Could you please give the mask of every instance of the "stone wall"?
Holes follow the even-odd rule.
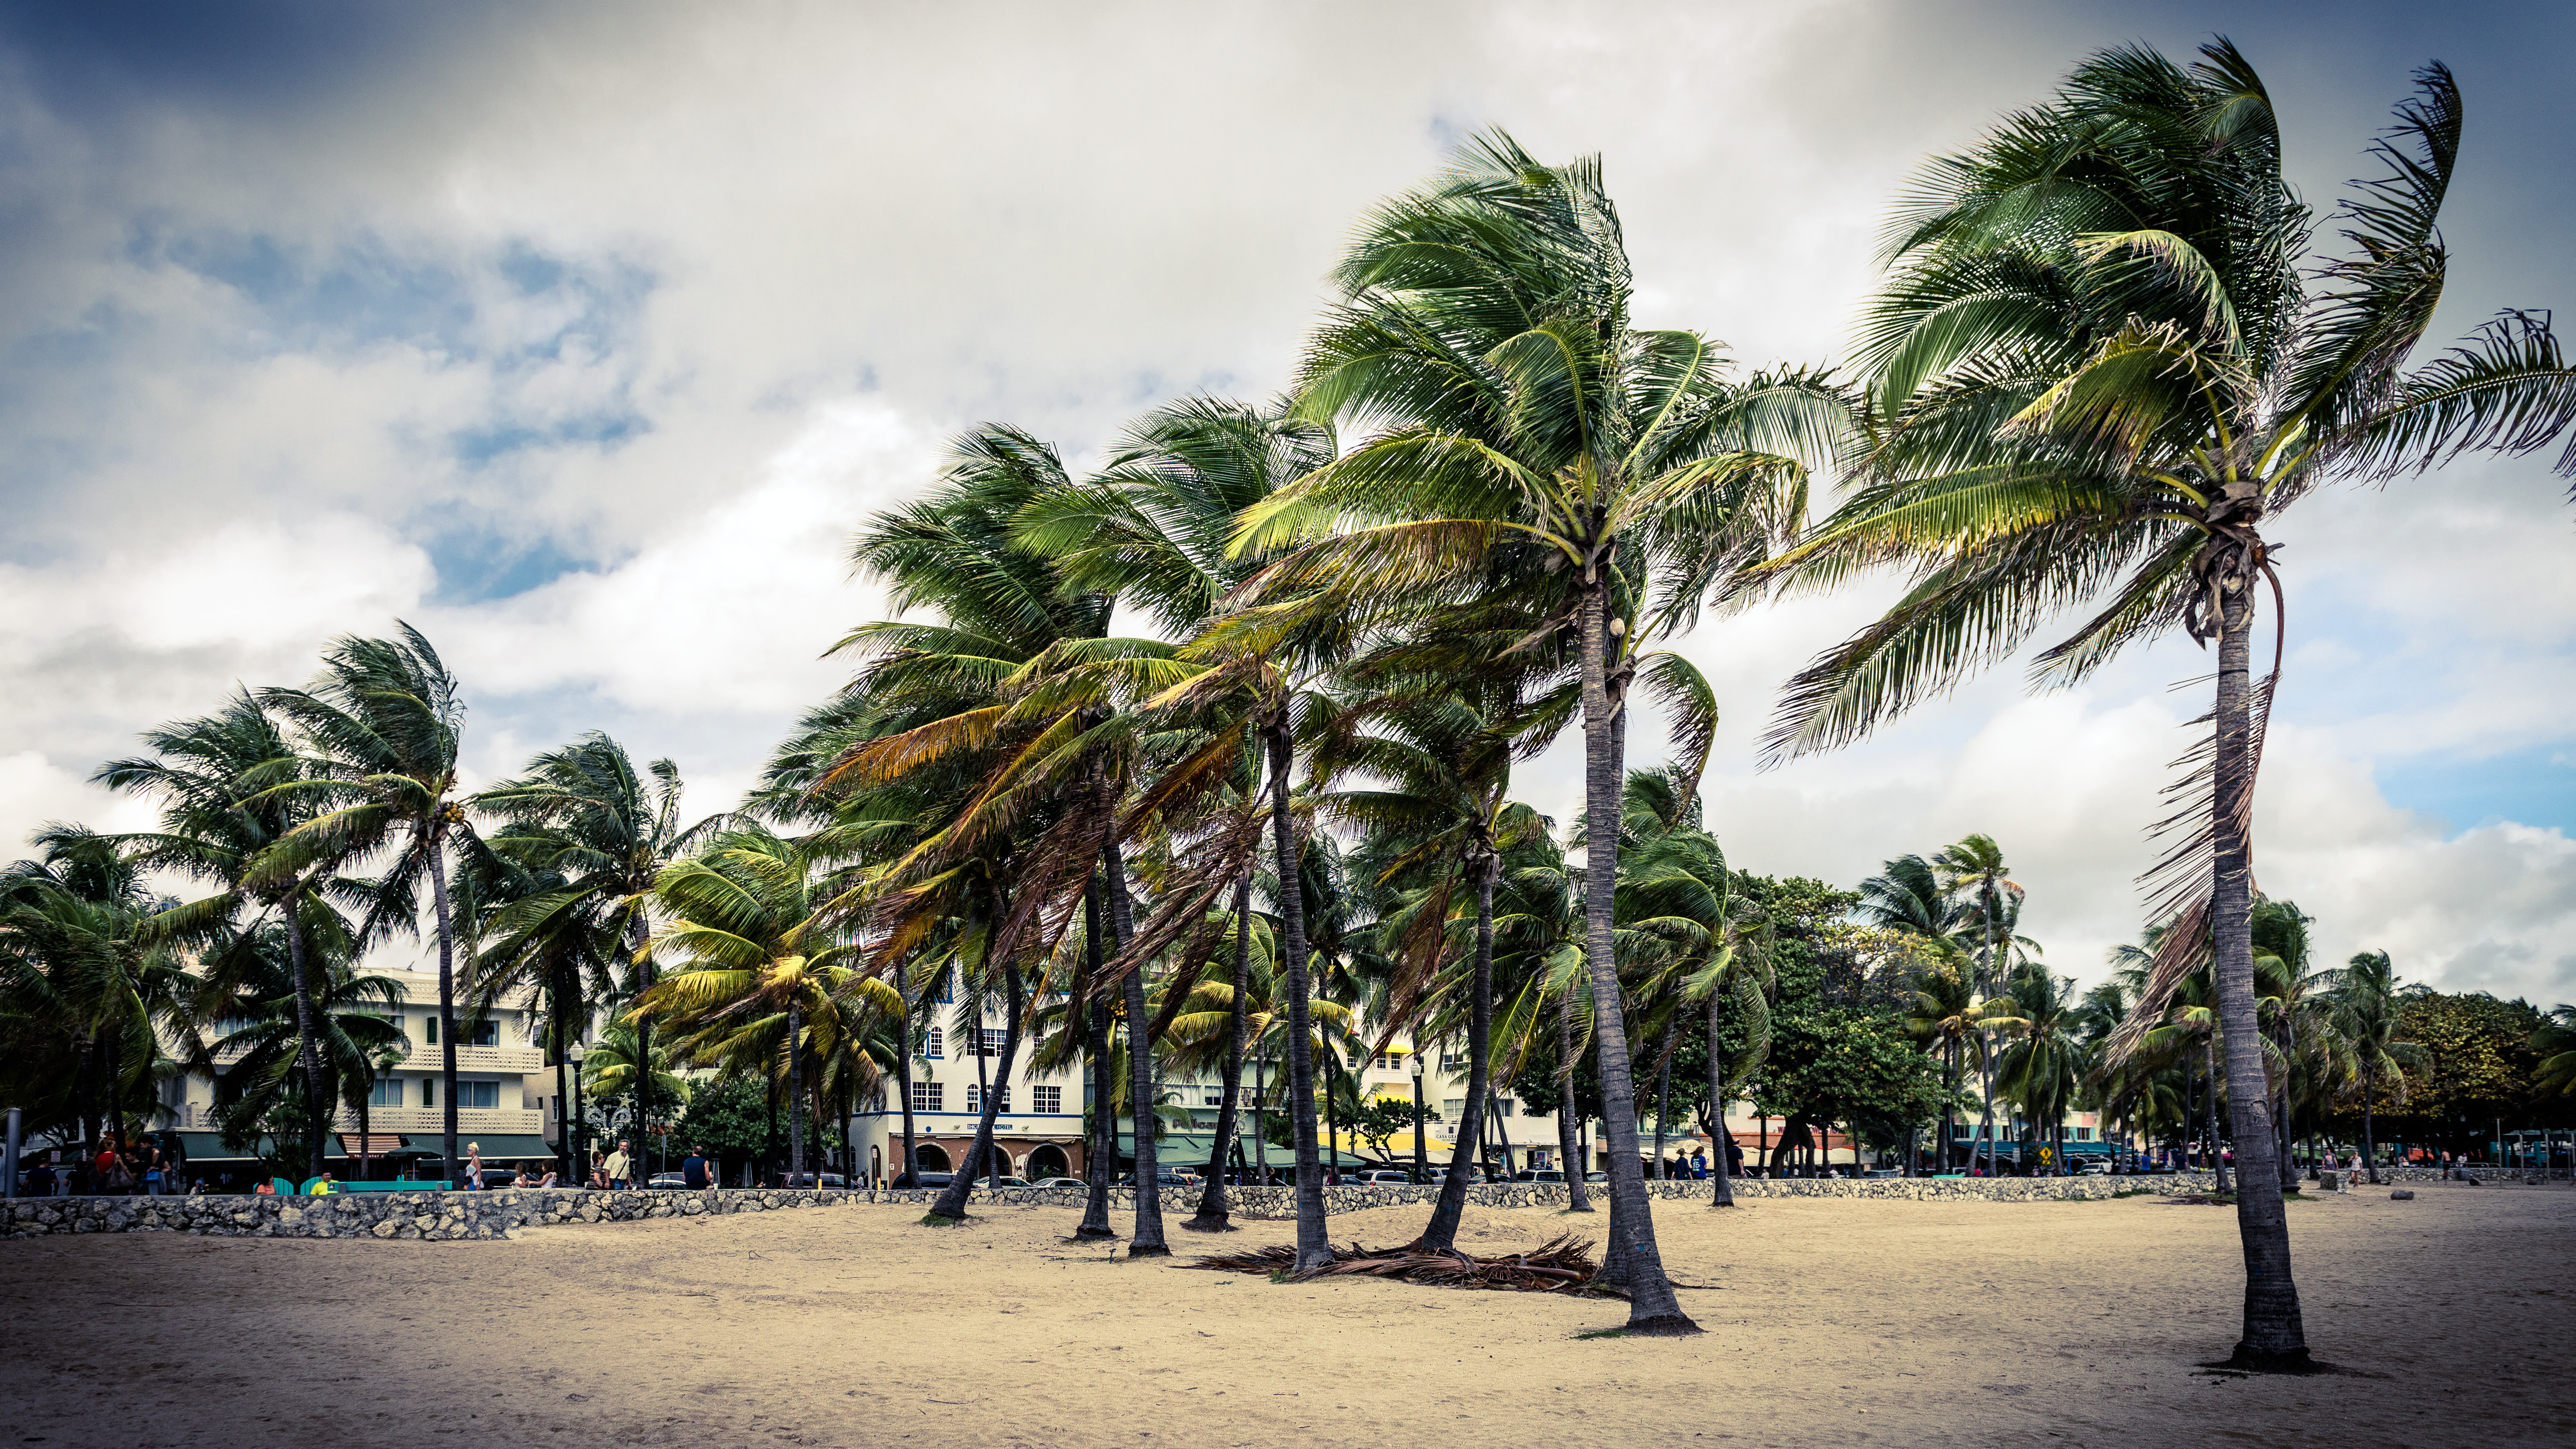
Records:
[[[868,1194],[804,1191],[601,1192],[582,1189],[511,1189],[486,1192],[363,1192],[317,1196],[79,1197],[0,1200],[0,1237],[23,1238],[61,1233],[174,1232],[219,1236],[465,1240],[516,1237],[526,1226],[697,1216],[845,1205]]]
[[[514,1237],[530,1226],[732,1214],[873,1203],[925,1208],[938,1194],[924,1190],[735,1190],[612,1192],[556,1188],[473,1192],[342,1193],[325,1196],[80,1197],[0,1200],[0,1239],[101,1232],[178,1232],[217,1236],[469,1240]],[[2101,1200],[2120,1195],[2210,1192],[2214,1179],[2202,1174],[2059,1178],[1737,1179],[1733,1188],[1740,1199],[1831,1197],[1994,1201]],[[1392,1207],[1430,1207],[1439,1186],[1373,1185],[1326,1188],[1326,1212],[1342,1214]],[[1469,1187],[1470,1203],[1497,1208],[1562,1208],[1567,1190],[1562,1184],[1506,1183]],[[1227,1189],[1232,1215],[1248,1220],[1291,1221],[1295,1213],[1293,1188],[1237,1187]],[[1082,1207],[1081,1190],[1008,1189],[973,1193],[976,1207]],[[1649,1195],[1664,1200],[1706,1201],[1712,1185],[1704,1181],[1648,1182]],[[1160,1192],[1168,1223],[1195,1213],[1200,1190],[1168,1187]],[[1133,1189],[1110,1193],[1113,1218],[1133,1213]],[[2432,1170],[2383,1170],[2383,1177],[2422,1182],[2439,1178]],[[1599,1183],[1590,1195],[1602,1207]]]

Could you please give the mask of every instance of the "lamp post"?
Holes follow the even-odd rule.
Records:
[[[573,1111],[564,1128],[571,1182],[586,1186],[588,1179],[586,1156],[581,1139],[586,1120],[583,1110],[581,1068],[587,1053],[584,1045],[577,1039],[566,1048],[566,1057],[572,1068],[573,1096]]]
[[[1424,1140],[1425,1126],[1425,1066],[1423,1054],[1417,1045],[1409,1059],[1414,1092],[1414,1181],[1419,1184],[1427,1181],[1426,1152]]]

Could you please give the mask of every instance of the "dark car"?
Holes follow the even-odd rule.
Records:
[[[892,1188],[901,1189],[924,1188],[945,1188],[953,1182],[955,1173],[943,1171],[914,1171],[900,1174],[888,1185]]]

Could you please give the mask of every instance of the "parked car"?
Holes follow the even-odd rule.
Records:
[[[1404,1171],[1380,1169],[1357,1172],[1345,1177],[1345,1185],[1362,1185],[1407,1186],[1412,1185],[1411,1173]]]
[[[799,1174],[781,1174],[781,1182],[787,1187],[817,1187],[836,1190],[846,1187],[846,1181],[842,1174],[835,1172],[823,1172],[819,1174],[808,1172]]]
[[[1595,1170],[1587,1173],[1584,1180],[1588,1183],[1605,1183],[1609,1180],[1607,1172]]]
[[[2077,1171],[2077,1175],[2094,1176],[2107,1176],[2111,1174],[2111,1165],[2106,1161],[2092,1161],[2081,1165]]]
[[[1067,1189],[1078,1190],[1087,1190],[1089,1185],[1085,1180],[1069,1177],[1052,1177],[1037,1182],[1033,1186],[1046,1190]]]
[[[1189,1187],[1197,1185],[1195,1179],[1180,1173],[1167,1170],[1158,1171],[1156,1180],[1159,1187]],[[1121,1175],[1117,1180],[1117,1186],[1133,1188],[1136,1184],[1136,1179],[1133,1172]]]
[[[944,1171],[915,1171],[900,1174],[890,1182],[889,1187],[901,1189],[924,1188],[944,1188],[954,1180],[954,1173]]]
[[[1563,1184],[1566,1180],[1564,1171],[1556,1169],[1523,1169],[1514,1175],[1512,1180],[1522,1182]]]
[[[681,1190],[687,1187],[684,1175],[677,1171],[666,1171],[653,1174],[645,1185],[649,1189],[672,1190]]]

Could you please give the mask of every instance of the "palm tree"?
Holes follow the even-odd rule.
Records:
[[[1387,956],[1399,964],[1378,1019],[1390,1029],[1419,1019],[1444,961],[1451,960],[1456,889],[1463,883],[1471,897],[1464,992],[1470,1080],[1455,1145],[1433,1213],[1414,1247],[1431,1253],[1450,1250],[1462,1216],[1475,1145],[1482,1140],[1484,1103],[1489,1095],[1495,891],[1506,846],[1543,825],[1534,811],[1507,803],[1511,760],[1561,712],[1520,700],[1511,679],[1458,673],[1411,675],[1398,658],[1359,662],[1351,672],[1367,693],[1328,714],[1312,729],[1311,771],[1323,816],[1367,833],[1373,887],[1411,887],[1401,908],[1380,920]],[[1354,776],[1371,779],[1376,788],[1348,788]]]
[[[2072,978],[2056,976],[2043,967],[2027,966],[2015,973],[2008,994],[2018,1026],[2014,1040],[2002,1053],[1997,1076],[2002,1092],[2017,1105],[2031,1132],[2045,1132],[2060,1170],[2064,1161],[2063,1119],[2073,1105],[2085,1055],[2078,1039],[2080,1005]]]
[[[159,803],[158,830],[119,838],[138,864],[218,888],[217,894],[188,904],[163,923],[174,939],[208,941],[208,934],[239,926],[245,910],[276,917],[284,926],[295,982],[309,1149],[305,1176],[321,1175],[328,1100],[306,945],[309,937],[341,928],[331,904],[367,905],[368,888],[337,876],[329,859],[317,859],[310,868],[272,876],[257,869],[287,835],[313,818],[315,802],[271,788],[311,774],[280,725],[248,692],[238,690],[217,713],[157,727],[141,736],[150,753],[106,763],[92,779],[114,791],[151,797]],[[223,954],[207,956],[221,986]]]
[[[1963,1055],[1983,1058],[1987,1042],[1985,1016],[1988,1005],[1980,996],[1962,962],[1959,969],[1931,969],[1916,980],[1903,1020],[1909,1035],[1943,1057],[1948,1094],[1943,1113],[1938,1167],[1944,1171],[1951,1165],[1953,1116],[1962,1087]]]
[[[2525,453],[2554,443],[2576,417],[2576,382],[2543,315],[2511,311],[2438,358],[2404,371],[2438,303],[2448,257],[2436,224],[2460,142],[2461,98],[2446,68],[2429,64],[2373,154],[2386,171],[2357,185],[2336,220],[2350,250],[2300,271],[2312,217],[2282,176],[2279,121],[2259,75],[2230,43],[2215,41],[2190,68],[2139,46],[2102,51],[2078,68],[2052,101],[2009,116],[1977,150],[1936,161],[1898,219],[1889,280],[1868,308],[1858,360],[1869,375],[1877,441],[1860,487],[1782,566],[1820,584],[1886,561],[1913,566],[1914,587],[1886,614],[1793,679],[1769,744],[1775,757],[1838,744],[2009,653],[2059,607],[2097,597],[2100,611],[2038,659],[2041,678],[2079,680],[2128,645],[2180,628],[2219,647],[2209,745],[2193,756],[2195,796],[2172,817],[2180,839],[2155,892],[2154,917],[2186,916],[2131,1025],[2143,1032],[2208,940],[2216,955],[2237,1147],[2256,1181],[2273,1169],[2252,968],[2250,804],[2271,687],[2249,678],[2257,591],[2282,587],[2262,527],[2300,496],[2330,481],[2383,481],[2474,451]],[[2239,1195],[2249,1287],[2237,1360],[2258,1366],[2297,1363],[2307,1352],[2278,1194]]]
[[[674,762],[660,758],[639,773],[622,744],[594,730],[565,747],[537,755],[519,776],[474,795],[472,809],[502,817],[496,833],[468,852],[467,889],[483,943],[473,966],[474,995],[478,1012],[505,994],[535,991],[556,1063],[558,1102],[565,1099],[564,1049],[590,1034],[593,1001],[618,993],[633,1001],[654,983],[654,954],[642,950],[649,935],[651,894],[662,871],[729,819],[718,815],[684,827],[680,822],[681,777]],[[638,1051],[651,1054],[650,1019],[637,1017]],[[566,1180],[573,1175],[569,1132],[558,1146]],[[640,1094],[634,1105],[638,1125],[651,1121],[653,1104]],[[620,963],[631,973],[621,992],[614,983]],[[632,1085],[648,1092],[652,1078],[639,1075]]]
[[[442,1092],[442,1160],[453,1172],[457,1159],[455,968],[456,933],[449,892],[449,847],[469,826],[458,794],[458,756],[464,712],[457,684],[424,635],[405,623],[399,640],[342,637],[325,651],[320,678],[308,689],[268,688],[259,692],[261,707],[290,721],[303,737],[306,775],[269,786],[265,795],[316,800],[328,808],[261,850],[246,875],[254,883],[290,883],[331,865],[387,850],[394,852],[377,887],[380,897],[363,935],[369,940],[388,928],[416,928],[419,885],[425,876],[430,890],[438,955]]]
[[[2533,1033],[2530,1044],[2541,1059],[2534,1073],[2534,1087],[2539,1095],[2576,1095],[2576,1006],[2562,1003],[2556,1007]],[[2365,1134],[2368,1130],[2367,1102],[2365,1098]],[[2374,1164],[2372,1181],[2376,1182],[2376,1169]]]
[[[1185,638],[1201,630],[1249,575],[1256,561],[1227,554],[1237,515],[1332,458],[1336,446],[1329,426],[1224,400],[1192,396],[1151,411],[1124,431],[1095,479],[1045,492],[1020,509],[1013,523],[1016,547],[1047,560],[1062,576],[1064,590],[1140,606],[1170,637]],[[1202,768],[1223,768],[1230,729],[1210,729],[1203,748],[1182,753],[1170,776],[1179,780]],[[1223,1062],[1218,1151],[1226,1150],[1240,1088],[1242,1057],[1236,1050]],[[1203,1230],[1221,1229],[1228,1218],[1222,1171],[1212,1169],[1191,1226]],[[1247,859],[1235,884],[1239,918],[1248,910],[1252,862]],[[1264,758],[1250,761],[1247,793],[1257,787]],[[1322,1240],[1321,1198],[1316,1196],[1312,1236]],[[1238,968],[1245,936],[1237,929]],[[1283,710],[1274,724],[1290,725]]]
[[[721,833],[701,854],[678,859],[661,872],[654,889],[665,918],[647,947],[684,965],[643,992],[633,1016],[661,1018],[685,1036],[675,1046],[681,1058],[735,1071],[758,1065],[783,1080],[789,1111],[789,1170],[792,1181],[805,1171],[808,1060],[836,1053],[853,1033],[839,1008],[845,1003],[900,1018],[905,1007],[890,987],[861,973],[862,946],[838,939],[818,915],[818,877],[814,861],[800,845],[755,826]],[[988,1131],[978,1137],[978,1151],[989,1151]],[[968,1187],[975,1163],[957,1181]]]
[[[1830,452],[1845,414],[1839,399],[1803,375],[1728,383],[1719,349],[1696,333],[1632,329],[1625,243],[1596,158],[1546,168],[1499,132],[1468,143],[1448,178],[1379,207],[1334,275],[1344,297],[1310,346],[1298,392],[1304,416],[1376,418],[1382,431],[1245,515],[1239,548],[1312,540],[1263,572],[1260,595],[1283,599],[1326,591],[1419,614],[1490,594],[1498,582],[1533,587],[1549,607],[1542,637],[1576,634],[1591,839],[1613,843],[1624,777],[1622,709],[1647,633],[1675,626],[1792,528],[1803,510],[1805,472],[1788,454]],[[1593,978],[1616,1217],[1613,1253],[1631,1271],[1631,1331],[1692,1332],[1663,1274],[1638,1158],[1632,1075],[1613,959],[1615,869],[1602,860],[1586,871],[1587,968]]]
[[[2007,878],[2003,853],[1990,835],[1972,834],[1939,852],[1932,864],[1943,891],[1952,900],[1956,931],[1977,941],[1972,989],[1982,998],[1995,994],[2004,978],[1997,956],[1998,925],[2008,897],[2016,916],[2024,888]],[[1992,1030],[2010,1013],[1998,1010],[1987,1015],[1978,1052],[1983,1102],[1978,1130],[1969,1152],[1972,1172],[1982,1151],[1987,1168],[1993,1169],[1998,1149],[1994,1131],[1995,1055]],[[2007,926],[2000,932],[2008,944],[2012,933]]]
[[[180,1035],[186,1061],[215,1084],[217,1126],[229,1146],[251,1146],[280,1107],[299,1101],[306,1088],[297,1065],[307,1038],[297,1011],[293,962],[282,926],[268,925],[249,935],[236,946],[242,963],[227,974],[226,987],[199,1007],[197,1018],[224,1023],[221,1034],[209,1039],[194,1029]],[[350,953],[357,943],[344,932],[316,932],[307,944],[313,1045],[324,1064],[325,1111],[337,1104],[361,1111],[383,1061],[396,1057],[406,1041],[397,1020],[404,993],[396,977],[357,971]]]
[[[2423,1060],[2421,1049],[2403,1039],[2402,1014],[2407,1001],[2426,992],[2422,985],[2400,985],[2387,951],[2356,953],[2341,970],[2332,973],[2326,983],[2334,1030],[2353,1059],[2360,1081],[2365,1169],[2372,1185],[2380,1182],[2373,1113],[2382,1083],[2388,1086],[2393,1102],[2401,1106],[2407,1098],[2409,1067],[2420,1068]]]
[[[52,824],[32,837],[43,853],[0,870],[0,974],[9,981],[5,996],[45,1038],[31,1067],[59,1066],[63,1054],[73,1058],[70,1080],[12,1082],[41,1100],[69,1086],[61,1118],[82,1123],[79,1137],[91,1140],[90,1122],[122,1139],[129,1091],[141,1096],[160,1062],[159,1036],[182,1027],[195,1007],[193,982],[162,925],[178,903],[151,893],[143,869],[117,840],[75,825]]]

